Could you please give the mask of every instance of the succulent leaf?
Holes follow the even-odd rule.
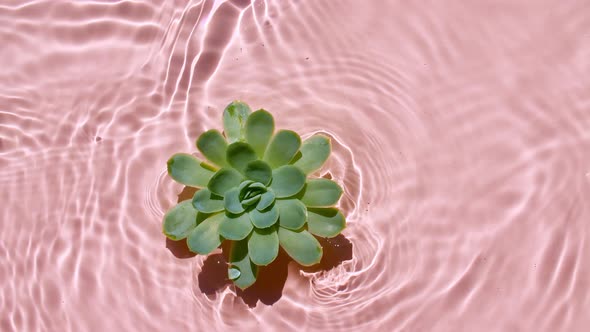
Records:
[[[240,101],[234,101],[225,108],[223,115],[223,119],[224,131],[229,143],[232,143],[244,139],[244,129],[246,121],[251,111],[250,107],[246,104]]]
[[[238,215],[226,214],[225,218],[221,223],[219,229],[219,233],[225,238],[231,240],[241,240],[247,237],[251,233],[253,226],[247,213],[242,213],[244,214]]]
[[[224,209],[223,197],[215,196],[208,188],[204,188],[195,192],[192,200],[192,204],[195,209],[203,213],[213,213],[221,211]]]
[[[243,200],[242,203],[245,206],[250,206],[256,204],[261,198],[261,194],[256,194]]]
[[[236,142],[229,145],[227,151],[227,160],[230,165],[244,175],[244,173],[248,164],[249,163],[256,160],[256,155],[254,151],[250,145],[244,142]]]
[[[254,229],[248,241],[248,248],[251,261],[257,265],[262,266],[268,265],[275,260],[278,254],[279,246],[279,238],[275,227],[271,227],[264,229]]]
[[[283,198],[292,196],[300,192],[303,187],[305,183],[306,178],[304,173],[298,168],[294,166],[290,165],[285,165],[273,170],[273,178],[270,186],[274,192],[277,198]]]
[[[235,285],[241,289],[245,289],[255,283],[258,273],[258,266],[257,266],[251,262],[248,252],[248,241],[245,239],[238,242],[233,242],[230,251],[230,266],[228,270],[228,277],[230,277],[229,273],[232,268],[236,269],[240,272],[238,278],[232,279]],[[236,275],[234,271],[233,275]]]
[[[196,253],[205,255],[210,253],[220,245],[222,240],[218,232],[219,226],[224,217],[223,212],[210,216],[199,224],[198,226],[194,228],[188,236],[187,241],[188,248],[192,251]]]
[[[249,185],[249,187],[250,189],[255,190],[266,190],[266,186],[263,184],[259,182],[255,182]]]
[[[293,230],[297,230],[301,228],[305,223],[307,219],[307,210],[305,206],[302,202],[297,199],[285,199],[283,200],[277,200],[275,204],[276,204],[279,210],[279,222],[280,226],[289,229]]]
[[[272,178],[272,170],[270,166],[265,162],[261,160],[256,160],[248,163],[245,169],[244,174],[247,178],[254,181],[259,182],[267,186],[270,182]]]
[[[224,196],[227,191],[237,186],[241,183],[243,177],[240,173],[233,169],[229,168],[222,168],[213,175],[209,181],[207,186],[209,190],[215,194],[220,196]]]
[[[240,193],[247,187],[251,185],[251,184],[255,182],[251,180],[244,180],[239,186],[238,188]]]
[[[169,238],[174,241],[181,240],[187,237],[190,232],[197,226],[197,210],[194,209],[190,201],[184,201],[171,208],[165,215],[163,225],[163,233]]]
[[[301,140],[298,134],[290,130],[279,130],[271,140],[265,152],[264,159],[273,169],[289,163],[297,153],[301,145]]]
[[[239,214],[243,212],[245,210],[240,201],[239,196],[239,189],[235,187],[226,192],[224,198],[224,206],[227,211],[233,214]]]
[[[313,208],[308,210],[308,231],[313,234],[322,237],[331,238],[336,236],[342,232],[346,225],[345,219],[342,213],[337,208]]]
[[[310,174],[320,169],[331,153],[331,144],[329,138],[320,134],[316,134],[305,140],[301,146],[299,157],[293,164],[301,169],[306,174]]]
[[[312,179],[308,180],[302,194],[301,200],[307,207],[327,207],[334,206],[340,198],[343,192],[342,188],[335,182],[328,179],[318,178],[320,179]]]
[[[269,141],[274,131],[274,119],[270,113],[262,109],[254,112],[247,118],[245,130],[246,136],[246,140],[254,149],[259,158],[263,157]]]
[[[282,248],[286,251],[288,255],[301,265],[306,266],[310,266],[320,262],[323,252],[322,247],[315,237],[305,230],[295,231],[280,227],[278,230],[279,241]]]
[[[255,227],[260,229],[269,227],[273,225],[277,222],[279,215],[277,207],[273,205],[265,210],[261,211],[254,209],[249,212],[250,219]]]
[[[189,154],[183,153],[177,153],[170,158],[167,163],[168,174],[176,181],[185,185],[199,188],[206,187],[208,182],[214,174],[213,170],[197,158]]]
[[[273,192],[271,191],[267,191],[266,193],[262,194],[260,200],[257,205],[256,208],[257,210],[261,211],[266,209],[275,202],[275,196]]]
[[[196,142],[196,146],[207,159],[216,165],[223,167],[227,165],[226,159],[226,155],[227,143],[222,135],[218,130],[214,129],[207,131],[200,135]]]

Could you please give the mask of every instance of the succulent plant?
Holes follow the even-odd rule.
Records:
[[[335,237],[345,228],[345,219],[342,213],[335,207],[343,192],[336,182],[323,178],[306,178],[320,168],[331,154],[331,144],[329,138],[320,134],[314,135],[302,142],[298,134],[289,130],[279,130],[275,133],[274,119],[270,113],[262,109],[252,112],[247,104],[235,100],[226,107],[223,114],[224,135],[215,129],[202,133],[196,142],[197,148],[210,163],[203,162],[191,154],[175,153],[167,162],[169,175],[176,181],[187,186],[199,188],[191,201],[182,201],[164,215],[163,233],[172,240],[187,239],[188,249],[199,254],[209,254],[219,246],[223,240],[232,240],[228,276],[238,287],[245,289],[256,281],[259,266],[271,264],[278,255],[280,245],[294,261],[306,267],[321,262],[322,248],[316,237]]]

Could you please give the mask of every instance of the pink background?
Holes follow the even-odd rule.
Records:
[[[0,9],[0,331],[482,331],[589,331],[590,319],[590,1],[400,1],[392,0],[144,1],[3,1]],[[167,243],[161,232],[162,214],[176,203],[183,188],[166,175],[166,161],[175,151],[193,152],[195,137],[208,128],[220,128],[222,108],[234,98],[274,112],[278,127],[296,130],[306,137],[320,130],[332,137],[335,152],[321,174],[331,176],[347,191],[340,204],[349,222],[343,236],[325,245],[330,253],[320,268],[303,270],[284,260],[264,275],[265,285],[238,295],[225,281],[222,254],[190,257],[181,244]]]

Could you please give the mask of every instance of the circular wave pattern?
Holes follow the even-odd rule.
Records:
[[[0,202],[0,331],[193,330],[416,331],[583,331],[590,322],[583,310],[590,306],[588,253],[590,208],[590,114],[589,45],[585,40],[590,14],[582,2],[570,1],[557,6],[549,1],[413,3],[390,1],[355,2],[252,0],[150,1],[6,1],[0,7],[0,64]],[[203,130],[220,127],[221,108],[234,98],[273,111],[279,128],[289,128],[308,136],[320,131],[332,138],[333,154],[319,175],[336,180],[346,191],[340,203],[349,223],[342,236],[322,241],[325,256],[319,267],[301,268],[282,252],[274,265],[262,270],[259,284],[245,291],[233,289],[226,278],[226,247],[206,257],[191,254],[184,243],[167,241],[161,232],[161,216],[177,202],[191,197],[195,190],[176,185],[166,174],[165,161],[176,151],[194,152],[194,140]]]

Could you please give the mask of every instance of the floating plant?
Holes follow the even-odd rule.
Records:
[[[187,186],[199,188],[191,201],[183,201],[168,211],[164,216],[163,233],[172,240],[187,239],[188,249],[199,254],[209,254],[225,240],[232,241],[229,259],[228,277],[242,290],[250,286],[256,281],[259,266],[271,264],[278,255],[279,245],[294,261],[306,267],[319,263],[322,257],[322,248],[315,236],[330,238],[339,234],[345,227],[345,219],[342,213],[335,207],[343,192],[336,182],[323,178],[307,178],[324,164],[331,152],[331,144],[329,138],[319,133],[302,142],[298,134],[289,130],[279,130],[275,133],[274,117],[264,109],[253,112],[247,104],[235,100],[227,106],[223,114],[224,134],[215,129],[204,132],[196,141],[197,148],[210,163],[202,161],[190,154],[177,153],[168,160],[168,173],[176,181]]]

